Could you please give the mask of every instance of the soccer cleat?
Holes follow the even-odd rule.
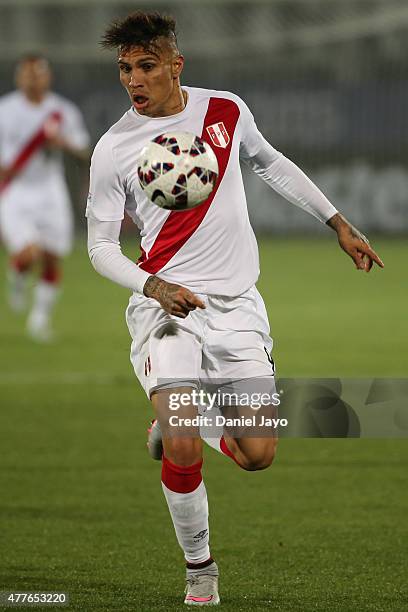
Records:
[[[154,419],[151,423],[151,425],[148,429],[148,438],[147,445],[149,453],[152,458],[156,460],[161,460],[162,458],[163,451],[162,436],[160,426],[158,420]]]
[[[218,591],[218,575],[207,574],[203,574],[187,574],[186,596],[184,602],[187,605],[203,606],[208,605],[218,605],[220,602]]]

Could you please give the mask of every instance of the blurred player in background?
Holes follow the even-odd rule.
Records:
[[[89,136],[79,109],[72,102],[50,91],[52,73],[47,59],[39,54],[31,54],[23,57],[17,64],[15,78],[18,89],[0,98],[0,235],[10,254],[7,291],[9,306],[16,311],[22,311],[26,308],[29,273],[39,266],[39,279],[34,290],[33,304],[27,320],[27,331],[35,340],[48,341],[52,337],[51,320],[52,311],[58,295],[61,276],[61,257],[67,255],[71,248],[73,224],[70,200],[63,169],[63,152],[71,154],[83,163],[89,159]]]
[[[162,460],[162,487],[187,567],[186,605],[214,605],[218,603],[218,567],[210,553],[207,496],[202,477],[202,441],[200,437],[167,435],[170,394],[190,392],[205,378],[232,379],[243,383],[265,378],[272,393],[275,389],[273,365],[269,353],[272,346],[264,303],[255,286],[259,273],[257,243],[249,222],[239,160],[244,159],[257,174],[287,199],[313,215],[336,231],[340,246],[351,256],[357,268],[369,271],[374,263],[383,264],[363,236],[341,215],[298,167],[271,146],[261,135],[247,106],[239,97],[231,93],[181,86],[179,82],[184,63],[177,46],[174,20],[156,13],[138,12],[110,27],[105,36],[105,46],[117,49],[121,83],[129,94],[132,107],[99,141],[92,156],[90,190],[87,209],[89,253],[94,266],[101,274],[134,291],[127,310],[127,320],[132,339],[131,359],[136,373],[153,405],[158,420],[151,429],[148,444],[152,457]],[[161,133],[184,130],[199,135],[211,145],[218,159],[219,177],[215,190],[208,200],[193,210],[179,212],[160,209],[148,200],[138,181],[137,162],[142,147]],[[267,468],[275,457],[276,437],[236,437],[220,435],[219,439],[207,442],[247,471]],[[140,229],[142,237],[142,257],[138,266],[121,253],[119,237],[125,209]],[[193,417],[198,409],[187,405],[178,415]]]

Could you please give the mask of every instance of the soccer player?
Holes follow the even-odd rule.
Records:
[[[37,341],[48,341],[52,334],[50,321],[53,308],[58,295],[61,272],[60,258],[69,252],[72,239],[72,215],[70,201],[63,168],[62,152],[66,152],[85,162],[89,160],[89,136],[79,110],[72,102],[50,91],[51,69],[46,58],[38,54],[28,54],[17,63],[15,78],[18,89],[0,98],[0,234],[10,255],[8,274],[8,300],[11,308],[16,311],[23,311],[27,304],[27,293],[29,274],[38,264],[40,278],[35,288],[33,303],[27,322],[27,331]]]
[[[267,381],[271,392],[275,390],[268,321],[263,301],[255,286],[259,272],[257,243],[249,222],[239,160],[243,160],[265,181],[288,200],[316,217],[335,231],[340,245],[353,260],[357,268],[368,272],[374,263],[384,265],[364,237],[340,214],[303,172],[263,138],[247,105],[234,93],[181,86],[180,81],[184,61],[177,44],[174,19],[157,13],[136,12],[109,27],[104,36],[104,46],[117,50],[120,81],[130,97],[131,107],[99,141],[92,156],[90,188],[87,210],[89,255],[95,269],[101,274],[133,291],[127,310],[127,322],[132,338],[131,359],[136,375],[152,403],[157,419],[151,428],[148,445],[153,456],[162,460],[162,486],[178,539],[186,560],[187,588],[185,603],[189,605],[213,605],[218,603],[218,568],[210,553],[207,494],[202,478],[202,438],[188,433],[180,418],[197,414],[197,408],[192,401],[179,409],[180,431],[170,431],[169,404],[173,398],[200,388],[203,379],[243,382],[260,380]],[[211,145],[218,158],[219,176],[214,193],[201,205],[189,211],[166,211],[149,202],[137,181],[138,156],[145,145],[160,134],[174,131],[185,131],[199,135]],[[225,432],[210,443],[245,470],[262,470],[272,463],[276,446],[276,436],[234,437]],[[142,257],[137,264],[122,255],[119,238],[125,210],[141,231]]]

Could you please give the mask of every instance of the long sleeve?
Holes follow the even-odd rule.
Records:
[[[253,117],[248,108],[244,105],[242,118],[244,122],[240,153],[242,159],[250,166],[252,170],[277,192],[290,202],[301,208],[324,223],[337,213],[336,209],[312,181],[305,175],[303,171],[270,144],[266,140],[258,130]]]
[[[88,217],[88,251],[91,262],[95,270],[103,276],[123,286],[139,293],[143,293],[144,284],[151,274],[141,269],[133,262],[122,254],[119,239],[121,225],[121,221],[99,221],[92,217]]]

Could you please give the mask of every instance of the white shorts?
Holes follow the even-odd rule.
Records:
[[[157,388],[168,386],[162,381],[170,381],[200,384],[202,380],[216,382],[221,379],[240,380],[258,377],[270,377],[274,375],[274,369],[270,354],[273,344],[269,334],[269,325],[264,301],[254,285],[238,297],[229,297],[214,295],[199,295],[206,305],[206,309],[195,309],[184,320],[167,314],[154,299],[138,294],[132,294],[126,313],[126,318],[132,341],[130,358],[136,374],[148,397]]]
[[[26,247],[33,244],[49,252],[63,257],[70,251],[72,243],[73,225],[72,211],[69,196],[65,184],[60,181],[50,181],[45,184],[33,185],[11,184],[0,198],[0,234],[8,251],[13,254],[18,253]]]

